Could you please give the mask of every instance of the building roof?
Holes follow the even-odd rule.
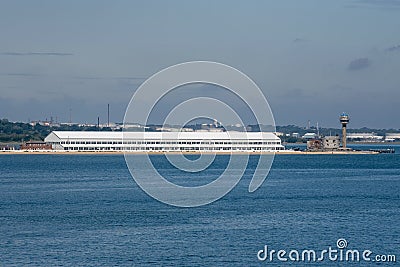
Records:
[[[386,133],[386,137],[399,138],[400,138],[400,133]]]
[[[233,132],[235,131],[227,132],[133,132],[99,131],[53,131],[45,138],[45,142],[53,142],[61,139],[65,140],[72,139],[111,139],[116,140],[123,139],[172,139],[199,139],[201,140],[206,139],[210,140],[237,139],[260,139],[281,140],[274,133],[270,132]]]
[[[302,138],[309,139],[307,138],[311,138],[311,139],[316,137],[318,135],[315,133],[307,133],[303,135]]]

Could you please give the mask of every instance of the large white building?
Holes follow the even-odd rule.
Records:
[[[400,133],[386,133],[386,139],[396,140],[400,140]]]
[[[229,152],[233,151],[240,152],[273,152],[279,150],[284,150],[280,139],[275,134],[268,132],[166,132],[119,132],[85,131],[53,131],[45,138],[45,142],[52,145],[52,149],[56,150],[79,151],[102,151],[161,152],[193,152],[197,151],[224,152]]]
[[[352,140],[358,139],[364,141],[381,141],[385,138],[383,136],[379,136],[374,133],[347,133],[347,139]]]

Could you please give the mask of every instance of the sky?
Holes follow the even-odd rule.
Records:
[[[121,123],[129,101],[136,89],[150,76],[169,66],[188,61],[203,60],[224,63],[241,71],[255,81],[269,102],[277,125],[294,125],[305,126],[310,119],[312,126],[318,122],[320,127],[339,127],[338,117],[343,112],[350,114],[349,128],[369,127],[400,129],[400,0],[355,0],[206,1],[5,1],[0,1],[0,117],[14,121],[43,120],[52,118],[65,123],[71,118],[73,122],[96,123],[99,116],[101,122],[106,122],[108,104],[110,104],[110,120]]]

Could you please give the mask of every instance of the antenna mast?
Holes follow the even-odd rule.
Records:
[[[110,104],[108,104],[108,111],[107,116],[108,120],[107,123],[107,127],[111,126],[110,125]]]

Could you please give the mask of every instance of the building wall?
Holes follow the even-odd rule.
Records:
[[[348,133],[347,135],[347,139],[353,139],[370,140],[382,140],[383,138],[383,136],[378,136],[374,134],[376,133]]]
[[[159,134],[151,133],[145,133],[123,136],[122,132],[116,134],[115,132],[109,135],[106,133],[94,133],[88,136],[87,132],[81,134],[74,132],[53,132],[44,140],[48,143],[52,145],[53,149],[58,150],[87,151],[119,151],[123,150],[128,151],[266,151],[285,150],[282,145],[280,139],[271,133],[254,135],[255,134],[248,134],[252,139],[246,138],[246,133],[239,134],[235,133],[233,138],[228,138],[229,136],[223,133],[207,133],[201,132],[185,133],[183,137],[177,134],[175,138],[171,138],[171,134],[167,134],[166,138]]]
[[[339,136],[327,136],[322,139],[323,147],[325,149],[338,149],[340,146],[340,140]]]
[[[386,133],[386,138],[399,139],[400,139],[400,133]]]
[[[27,143],[23,143],[20,147],[21,150],[51,150],[52,148],[52,146],[50,144],[42,142],[25,142]]]
[[[321,140],[319,140],[313,139],[315,140],[311,140],[307,141],[307,150],[312,151],[322,150],[323,147],[322,144]]]

